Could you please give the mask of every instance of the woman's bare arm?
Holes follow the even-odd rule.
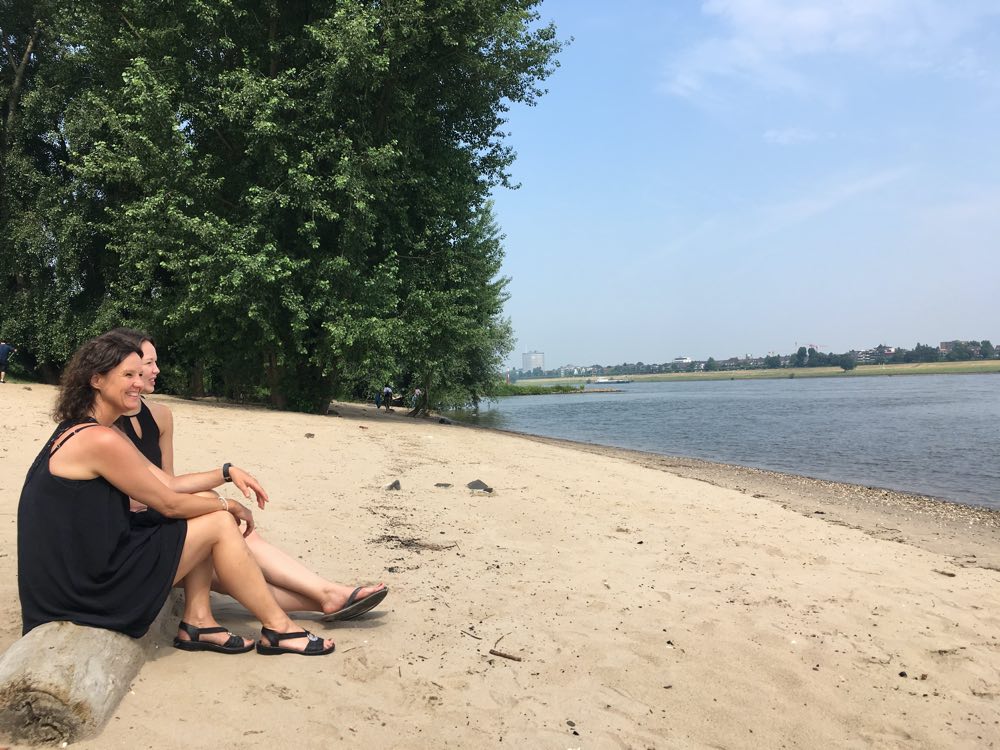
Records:
[[[100,476],[129,496],[171,518],[192,518],[223,509],[223,503],[217,498],[211,498],[175,491],[150,470],[152,466],[126,437],[114,429],[99,426],[86,429],[66,441],[66,445],[50,458],[50,469],[55,475],[71,479],[92,479]],[[254,524],[251,512],[236,501],[230,501],[228,510],[239,520],[246,521],[248,526],[246,533],[252,531]]]
[[[213,489],[223,484],[225,480],[219,469],[176,476],[174,471],[173,428],[172,412],[165,405],[146,401],[160,433],[159,442],[162,458],[162,472],[158,472],[157,476],[178,492],[194,493]],[[267,493],[255,477],[245,470],[232,466],[230,470],[230,475],[235,486],[248,500],[256,500],[258,507],[263,509],[268,499]]]
[[[149,409],[159,430],[159,446],[161,451],[163,471],[170,475],[174,475],[173,424],[172,412],[165,405],[151,402],[147,400],[146,405]]]

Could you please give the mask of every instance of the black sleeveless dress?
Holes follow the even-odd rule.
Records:
[[[48,468],[53,442],[68,429],[85,430],[97,423],[91,419],[83,423],[61,423],[29,469],[18,507],[18,581],[22,612],[23,634],[49,621],[66,621],[118,631],[133,637],[144,635],[166,600],[177,569],[188,526],[183,519],[168,519],[167,523],[141,527],[133,523],[127,496],[101,477],[90,480],[73,480],[54,476]]]
[[[141,438],[137,433],[129,416],[121,416],[116,424],[147,459],[157,467],[162,469],[162,451],[159,443],[160,431],[151,411],[145,403],[141,400],[139,413],[135,415],[142,432]],[[147,526],[160,524],[172,521],[151,507],[145,510],[134,512],[133,523],[142,526]]]

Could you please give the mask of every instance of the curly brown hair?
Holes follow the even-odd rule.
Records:
[[[60,384],[60,392],[52,414],[56,421],[79,420],[91,415],[96,397],[96,392],[90,382],[95,375],[103,375],[109,372],[132,353],[142,356],[141,345],[135,344],[132,337],[111,331],[86,342],[77,350],[63,372]]]

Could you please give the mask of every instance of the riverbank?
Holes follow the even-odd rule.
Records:
[[[325,748],[342,744],[392,748],[487,747],[808,747],[953,748],[996,747],[1000,720],[1000,573],[991,568],[999,547],[996,527],[960,507],[938,503],[941,517],[958,514],[946,534],[935,518],[900,505],[916,525],[898,539],[889,506],[857,497],[868,518],[836,515],[853,489],[778,475],[519,436],[340,404],[326,417],[163,398],[175,413],[178,468],[196,470],[230,461],[251,469],[271,493],[272,505],[256,515],[263,535],[325,574],[349,581],[385,580],[392,593],[369,617],[330,626],[300,616],[299,621],[338,640],[338,654],[317,659],[189,654],[161,645],[99,739],[74,745],[86,750],[135,748]],[[52,388],[9,385],[0,393],[0,511],[3,515],[0,560],[1,647],[7,648],[19,631],[15,573],[16,502],[25,470],[49,432]],[[238,606],[227,604],[220,609],[226,626],[249,635],[256,625]],[[941,543],[938,550],[916,543],[916,528]],[[472,492],[465,485],[479,478],[494,492]],[[401,490],[384,489],[398,478]]]
[[[846,371],[839,367],[757,369],[749,370],[728,370],[646,374],[628,374],[633,382],[682,382],[693,381],[820,378],[836,377],[841,378],[947,374],[969,374],[1000,373],[1000,359],[962,362],[909,363],[877,365],[859,365],[852,370]],[[557,385],[571,387],[586,383],[587,376],[570,376],[566,377],[522,379],[516,382],[523,387]]]

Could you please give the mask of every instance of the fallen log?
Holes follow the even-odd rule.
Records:
[[[120,633],[63,622],[53,622],[37,627],[14,643],[0,657],[0,736],[19,744],[38,745],[58,745],[75,742],[97,734],[114,713],[151,651],[169,638],[175,628],[181,605],[181,595],[174,590],[145,637],[137,640]]]

